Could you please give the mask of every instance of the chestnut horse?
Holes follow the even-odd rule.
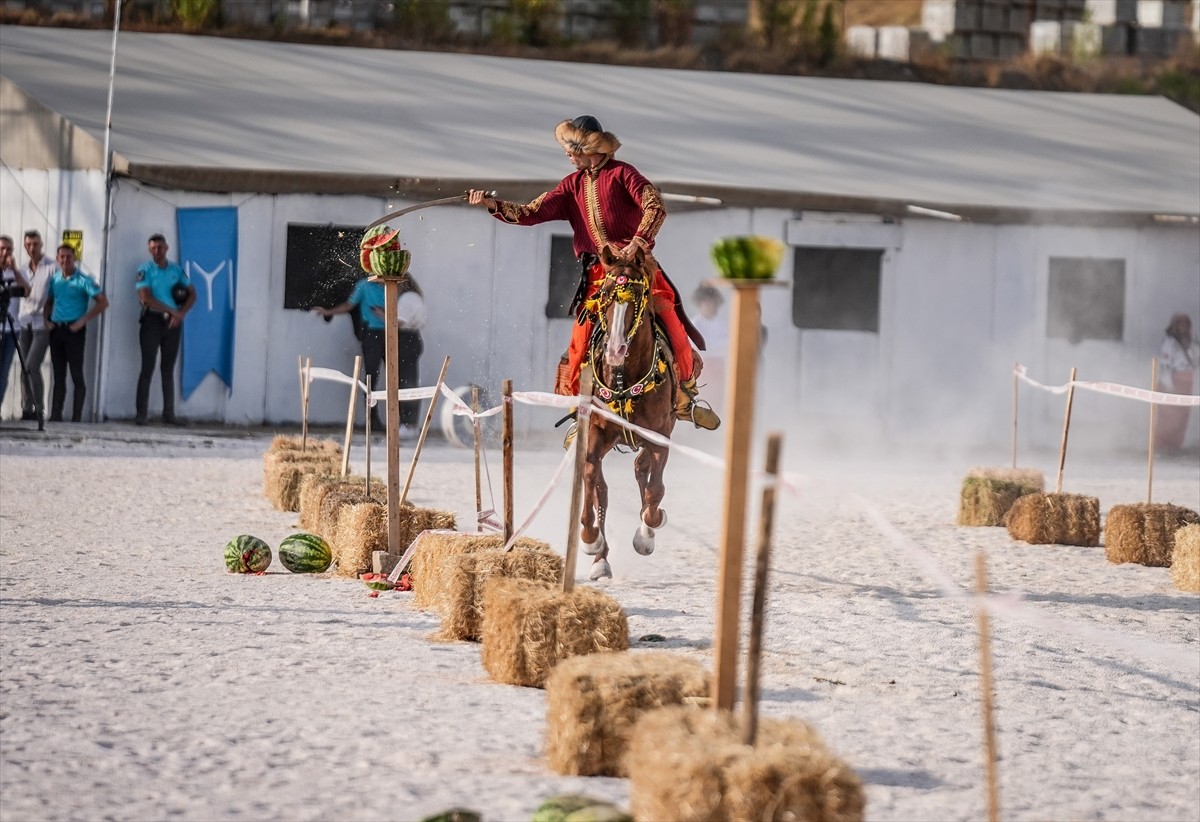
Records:
[[[629,261],[622,260],[606,245],[599,256],[606,274],[596,294],[584,307],[593,316],[596,328],[590,344],[588,361],[593,371],[594,396],[629,422],[669,438],[675,423],[676,378],[669,357],[669,344],[655,330],[652,286],[658,265],[639,248]],[[581,522],[582,552],[595,556],[589,579],[612,578],[605,524],[609,490],[603,474],[602,460],[615,446],[622,444],[638,451],[633,467],[641,496],[641,522],[633,538],[633,547],[641,556],[653,553],[655,530],[666,524],[666,512],[659,507],[664,494],[663,473],[670,451],[597,414],[592,414],[588,437]]]

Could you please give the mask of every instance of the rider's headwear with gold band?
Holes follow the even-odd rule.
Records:
[[[564,120],[555,128],[555,138],[568,153],[575,155],[613,155],[621,146],[619,139],[611,133],[604,131],[598,119],[590,115],[583,115],[571,120]]]

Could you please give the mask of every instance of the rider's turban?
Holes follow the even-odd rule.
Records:
[[[571,120],[564,120],[555,128],[555,137],[565,150],[572,154],[596,154],[613,155],[620,148],[621,144],[617,137],[611,133],[604,131],[596,117],[589,115],[584,115]]]

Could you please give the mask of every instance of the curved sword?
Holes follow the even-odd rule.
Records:
[[[451,204],[464,201],[468,198],[468,194],[464,194],[433,200],[421,203],[387,214],[366,226],[366,230],[382,225],[391,220],[415,211],[435,206]],[[485,197],[495,198],[496,191],[485,192]]]

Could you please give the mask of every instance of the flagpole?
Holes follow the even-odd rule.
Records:
[[[107,293],[112,202],[112,151],[111,146],[112,116],[115,86],[115,76],[119,30],[123,0],[116,0],[114,14],[105,124],[103,158],[104,200],[100,278],[100,288]],[[108,324],[104,312],[98,317],[97,352],[94,384],[96,389],[91,392],[91,410],[94,421],[99,421],[108,369],[105,354]]]

